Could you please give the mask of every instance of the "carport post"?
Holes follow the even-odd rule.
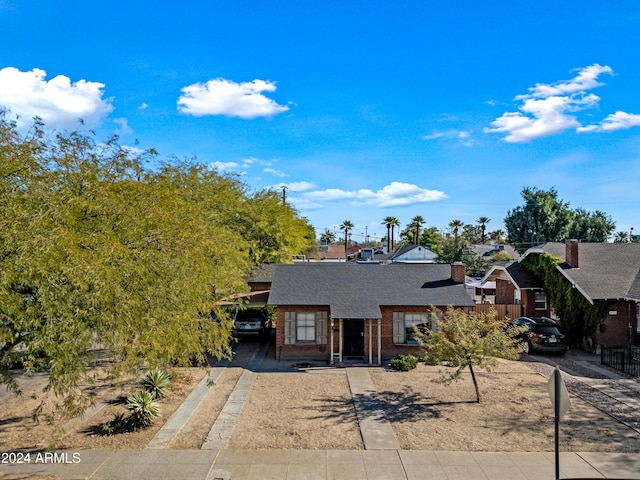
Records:
[[[333,317],[331,317],[330,324],[330,365],[334,365],[334,321]]]
[[[378,353],[378,364],[382,366],[381,353],[381,319],[378,319],[377,325],[378,327]]]
[[[369,365],[373,364],[372,363],[373,350],[372,347],[372,325],[373,319],[368,319],[369,328],[368,337],[369,343],[368,341],[369,353]]]

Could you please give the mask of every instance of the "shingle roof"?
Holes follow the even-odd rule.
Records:
[[[580,289],[593,300],[604,299],[619,299],[624,298],[640,300],[640,243],[578,243],[578,268],[571,268],[565,261],[559,265],[565,275],[578,285]],[[565,259],[565,243],[547,243],[540,247],[546,252],[561,258]]]
[[[406,264],[402,265],[362,264],[329,264],[306,263],[290,265],[276,265],[268,304],[277,305],[329,305],[333,318],[381,318],[380,306],[473,306],[474,302],[467,293],[463,284],[455,284],[451,279],[451,267],[445,264]]]

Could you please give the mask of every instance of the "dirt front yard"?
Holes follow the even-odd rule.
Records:
[[[478,377],[483,402],[476,404],[472,381],[466,373],[460,381],[449,384],[440,383],[443,367],[420,366],[409,372],[399,372],[379,367],[360,367],[368,370],[402,449],[470,451],[553,451],[553,414],[546,384],[552,367],[521,361],[501,361],[499,367],[490,372],[480,371]],[[317,368],[288,368],[257,373],[226,449],[363,449],[363,443],[345,368]],[[99,425],[123,408],[117,401],[133,384],[114,385],[105,379],[91,387],[97,399],[105,401],[105,406],[93,415],[67,424],[64,433],[43,421],[38,426],[31,421],[31,413],[39,403],[44,379],[40,376],[23,380],[24,393],[21,398],[4,391],[0,392],[0,451],[41,449],[45,447],[87,449],[143,449],[175,409],[207,373],[201,368],[175,370],[173,390],[162,404],[163,418],[153,426],[138,432],[108,436],[100,434]],[[561,447],[562,451],[640,452],[640,433],[572,395],[572,406],[561,422]],[[239,356],[212,387],[181,432],[169,446],[174,449],[198,449],[245,368]]]

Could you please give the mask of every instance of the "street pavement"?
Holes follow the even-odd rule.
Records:
[[[0,452],[0,479],[29,479],[154,480],[380,480],[415,480],[429,479],[454,480],[543,480],[555,478],[555,456],[553,452],[467,452],[401,450],[390,425],[380,413],[382,409],[367,368],[349,367],[347,372],[365,448],[361,450],[229,450],[225,448],[256,372],[271,361],[265,357],[268,348],[260,346],[255,351],[246,370],[247,375],[230,397],[201,450],[173,450],[165,448],[186,422],[203,396],[198,386],[144,450],[90,450],[47,452],[31,452],[28,459],[20,452]],[[625,453],[562,452],[560,456],[560,479],[640,479],[640,455]],[[212,374],[218,374],[223,365],[213,366]]]

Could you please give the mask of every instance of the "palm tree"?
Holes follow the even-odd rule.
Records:
[[[453,220],[453,221],[449,223],[449,227],[451,228],[454,235],[455,244],[456,242],[457,244],[459,229],[461,228],[465,225],[464,224],[463,222],[459,220]]]
[[[424,218],[422,216],[418,215],[411,220],[409,227],[414,228],[415,233],[414,242],[415,244],[419,245],[420,243],[420,227],[426,222]]]
[[[324,229],[326,230],[321,234],[321,240],[326,240],[327,244],[330,244],[335,243],[336,238],[335,233],[328,229]]]
[[[505,235],[504,231],[500,229],[490,232],[489,237],[492,240],[494,240],[500,243],[502,242]]]
[[[382,224],[386,226],[387,232],[387,252],[390,252],[390,241],[391,243],[390,235],[390,231],[392,227],[392,223],[395,217],[389,216],[388,216],[383,219]]]
[[[344,235],[345,255],[345,260],[348,260],[348,232],[354,228],[354,226],[352,222],[348,220],[346,220],[340,225],[339,229],[344,231]]]
[[[629,241],[629,237],[628,233],[623,231],[620,231],[615,234],[614,243],[626,243]]]
[[[395,227],[399,227],[400,226],[400,222],[398,218],[391,216],[393,217],[386,217],[390,219],[389,223],[391,226],[391,250],[389,251],[394,251],[395,248],[394,243],[394,233]]]
[[[486,224],[490,222],[490,218],[482,216],[484,217],[480,217],[477,221],[480,225],[481,229],[481,244],[485,245],[485,236]]]

